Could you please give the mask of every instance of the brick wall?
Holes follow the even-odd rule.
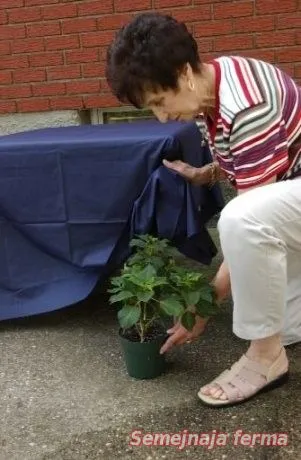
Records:
[[[301,0],[109,0],[0,0],[0,113],[42,111],[60,109],[88,109],[94,107],[116,106],[118,102],[111,96],[104,79],[105,55],[106,47],[114,35],[114,31],[131,18],[135,12],[155,9],[169,13],[188,24],[199,44],[201,56],[205,59],[218,55],[234,53],[261,58],[276,63],[301,82]]]

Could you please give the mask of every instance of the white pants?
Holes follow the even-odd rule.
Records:
[[[233,310],[233,331],[238,337],[248,340],[265,338],[276,333],[281,333],[283,344],[287,345],[301,341],[301,178],[289,180],[253,189],[233,199],[225,206],[218,223],[222,251],[230,272],[232,295],[234,305]]]

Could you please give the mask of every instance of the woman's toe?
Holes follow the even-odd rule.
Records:
[[[213,398],[217,399],[221,398],[220,397],[223,393],[224,392],[220,389],[215,387],[216,388],[212,388],[210,394]]]
[[[200,392],[205,395],[210,395],[211,387],[210,385],[206,385],[200,388]]]
[[[200,392],[205,395],[214,398],[214,399],[227,400],[227,396],[226,395],[220,387],[216,385],[206,385],[202,387],[201,386]]]

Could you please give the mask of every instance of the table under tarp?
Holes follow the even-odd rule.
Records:
[[[206,228],[208,221],[223,208],[224,203],[219,186],[213,188],[192,186],[179,176],[162,165],[162,158],[180,159],[195,166],[201,166],[212,161],[209,148],[203,141],[196,123],[171,122],[166,124],[152,121],[109,125],[50,128],[9,135],[0,138],[0,320],[27,316],[55,310],[77,302],[87,297],[97,283],[107,279],[110,274],[124,262],[130,253],[129,241],[136,234],[151,233],[157,236],[167,238],[184,254],[204,264],[210,264],[217,250]]]

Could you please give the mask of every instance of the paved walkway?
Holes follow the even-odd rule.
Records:
[[[199,386],[207,382],[233,363],[245,350],[244,343],[232,335],[230,308],[226,306],[222,314],[209,324],[205,333],[199,342],[176,349],[169,354],[170,370],[163,376],[151,381],[136,381],[127,376],[118,341],[116,315],[113,307],[108,307],[105,296],[99,293],[79,305],[43,316],[0,324],[1,365],[0,376],[0,411],[1,415],[0,434],[0,460],[31,460],[162,459],[257,459],[301,459],[301,416],[299,399],[301,394],[301,345],[288,351],[291,362],[291,378],[288,384],[241,406],[220,410],[203,407],[196,397]],[[203,446],[190,447],[180,450],[175,447],[128,447],[129,435],[131,431],[177,433],[186,429],[191,433],[210,433],[213,429],[230,435],[225,446],[209,449]],[[239,429],[248,434],[288,432],[289,440],[288,447],[234,446],[232,435]]]

